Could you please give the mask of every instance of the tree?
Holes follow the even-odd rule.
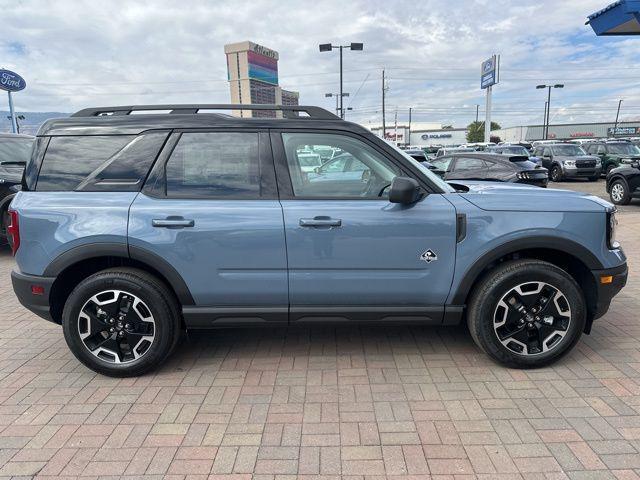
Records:
[[[475,143],[484,141],[484,130],[485,122],[480,121],[476,122],[474,121],[468,125],[466,138],[469,143]],[[497,122],[491,122],[491,130],[499,130],[501,127]]]

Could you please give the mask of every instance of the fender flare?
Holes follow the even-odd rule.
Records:
[[[134,260],[144,264],[160,273],[166,280],[174,291],[181,305],[195,305],[194,300],[186,283],[178,271],[163,258],[143,248],[131,246],[127,247],[125,243],[91,243],[77,246],[66,251],[58,256],[48,265],[43,273],[44,277],[56,277],[66,269],[85,260],[103,257],[115,257]]]
[[[507,255],[525,250],[542,248],[554,250],[564,253],[581,261],[588,269],[593,270],[603,269],[604,267],[595,254],[585,247],[574,241],[560,237],[546,236],[535,236],[512,240],[490,250],[482,255],[467,269],[452,296],[451,305],[464,305],[470,291],[483,271],[493,262]]]

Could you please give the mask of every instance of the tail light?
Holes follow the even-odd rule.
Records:
[[[12,254],[15,255],[20,245],[20,238],[19,221],[18,212],[9,208],[10,222],[7,228],[7,232],[8,240],[12,250]]]

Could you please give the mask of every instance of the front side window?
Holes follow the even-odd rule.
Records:
[[[400,169],[388,159],[371,147],[359,140],[345,135],[312,133],[283,133],[282,138],[294,194],[298,197],[323,198],[332,197],[371,199],[386,198],[390,184],[396,176],[400,175]],[[341,158],[333,158],[337,165],[333,169],[333,164],[317,167],[309,159],[309,153],[328,149],[341,150],[340,157],[344,157],[346,164],[340,165]]]
[[[240,132],[207,132],[205,133],[183,133],[180,138],[165,167],[166,185],[166,194],[170,197],[240,198],[260,198],[259,134]]]
[[[620,155],[639,155],[640,151],[637,146],[629,143],[620,143],[616,144],[608,144],[609,151],[613,154]],[[604,145],[603,148],[604,150]]]

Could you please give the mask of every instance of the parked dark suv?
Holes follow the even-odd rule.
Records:
[[[96,371],[115,376],[137,375],[157,367],[174,349],[182,330],[235,325],[289,325],[333,322],[450,325],[465,320],[476,343],[493,358],[511,366],[530,367],[550,363],[566,353],[606,310],[627,279],[626,257],[615,239],[615,207],[598,197],[580,193],[497,183],[478,185],[456,182],[455,188],[365,128],[316,107],[257,105],[165,105],[91,108],[67,118],[47,121],[41,128],[19,192],[9,209],[16,267],[12,274],[13,287],[20,302],[38,315],[61,325],[68,345],[78,360]],[[345,157],[334,170],[308,169],[309,152],[329,151]],[[227,112],[240,109],[277,111],[283,118],[236,118]],[[149,110],[167,110],[172,113],[143,114]]]
[[[543,166],[549,170],[549,176],[552,181],[557,182],[567,179],[582,178],[588,178],[589,181],[597,181],[600,177],[602,166],[600,158],[593,155],[587,155],[585,151],[578,145],[571,143],[558,143],[554,144],[545,144],[537,146],[534,152],[534,156],[541,157]]]
[[[0,134],[0,245],[7,243],[8,237],[6,231],[10,221],[8,210],[11,202],[16,193],[19,189],[22,176],[26,163],[31,154],[34,137],[28,135],[12,134]]]
[[[623,165],[631,165],[640,161],[640,149],[632,143],[628,141],[615,140],[617,141],[591,142],[584,148],[588,154],[597,156],[601,159],[602,165],[602,173],[609,174],[613,169]]]

